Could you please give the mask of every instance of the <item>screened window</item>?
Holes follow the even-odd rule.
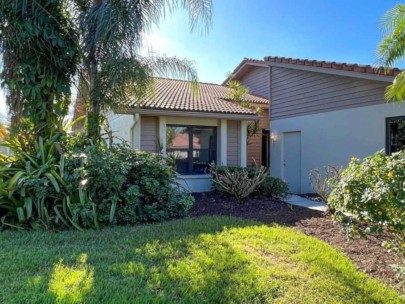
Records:
[[[187,126],[173,125],[168,125],[166,129],[167,145],[167,154],[175,160],[177,171],[182,174],[202,174],[206,173],[210,163],[215,162],[217,153],[216,146],[217,139],[216,138],[216,127]]]
[[[400,116],[402,117],[397,117],[387,118],[387,122],[386,131],[387,132],[386,139],[386,153],[389,154],[405,149],[405,116]]]

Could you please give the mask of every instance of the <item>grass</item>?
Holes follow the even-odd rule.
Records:
[[[121,227],[104,229],[100,231],[67,231],[58,233],[7,231],[0,234],[0,272],[1,276],[0,303],[301,303],[400,303],[401,299],[394,291],[362,273],[341,253],[318,239],[306,236],[289,228],[277,226],[270,227],[254,222],[230,217],[205,217],[172,221],[161,224],[133,227]]]

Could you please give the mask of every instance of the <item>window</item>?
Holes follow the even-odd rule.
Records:
[[[216,131],[216,127],[187,126],[173,125],[168,125],[166,129],[167,149],[167,155],[171,157],[175,160],[177,171],[182,174],[204,174],[210,163],[216,161]]]
[[[405,149],[405,115],[400,117],[394,117],[386,119],[386,153],[389,154]]]

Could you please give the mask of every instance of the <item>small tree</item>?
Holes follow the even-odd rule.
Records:
[[[249,94],[249,89],[241,84],[238,80],[232,80],[227,83],[227,87],[230,89],[228,93],[228,98],[233,101],[237,102],[241,107],[247,108],[260,115],[262,112],[262,108],[252,105],[252,103],[246,100],[246,95]],[[249,140],[250,138],[259,134],[261,130],[260,125],[260,120],[256,120],[248,123],[247,130],[247,144],[249,144]]]

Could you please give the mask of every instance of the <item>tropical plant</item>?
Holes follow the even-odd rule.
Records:
[[[261,184],[257,186],[253,192],[249,196],[274,198],[285,199],[289,194],[289,188],[287,183],[281,179],[276,177],[270,176],[268,173]],[[224,175],[226,170],[232,174],[236,172],[247,172],[248,179],[252,179],[258,173],[256,172],[262,168],[256,165],[254,166],[245,167],[231,166],[215,166],[215,173],[219,176]],[[224,195],[230,195],[229,192],[225,191],[220,183],[213,183],[213,190],[218,192]]]
[[[232,80],[227,83],[227,87],[231,90],[228,91],[228,98],[233,101],[237,102],[241,107],[247,108],[260,115],[263,111],[261,107],[253,105],[253,104],[245,99],[246,95],[249,94],[249,89],[241,84],[238,80]],[[249,144],[249,138],[256,136],[260,133],[261,129],[260,124],[260,120],[256,120],[248,122],[247,129],[247,144]]]
[[[405,4],[397,4],[394,8],[390,9],[382,18],[383,38],[378,47],[377,53],[378,55],[378,63],[383,65],[389,70],[396,64],[404,58],[405,52]],[[405,70],[397,74],[392,84],[387,87],[385,97],[387,101],[403,101],[405,98]]]
[[[267,176],[268,172],[265,167],[261,166],[254,170],[253,171],[246,168],[234,167],[219,167],[212,163],[210,167],[211,178],[215,188],[222,192],[227,193],[235,197],[238,203],[241,203],[259,187],[263,183]]]
[[[73,221],[71,217],[73,215],[71,205],[73,199],[65,179],[65,158],[61,151],[60,142],[61,138],[60,134],[55,134],[49,138],[39,137],[38,142],[30,140],[20,135],[12,135],[1,144],[13,150],[13,154],[3,161],[3,165],[0,169],[0,213],[2,225],[16,227],[51,228],[60,224],[79,228],[78,223]],[[82,204],[85,193],[78,189]]]
[[[1,2],[0,11],[0,47],[3,57],[2,85],[7,88],[6,100],[11,116],[11,132],[16,131],[24,126],[32,126],[38,136],[44,136],[55,124],[59,119],[67,114],[71,95],[70,87],[72,79],[77,70],[78,56],[77,34],[72,29],[72,25],[65,1],[49,0],[23,1],[6,0]],[[19,124],[23,117],[27,120],[28,124]]]
[[[86,93],[80,95],[82,101],[87,105],[88,121],[88,133],[91,138],[98,141],[100,134],[100,128],[105,118],[105,113],[112,108],[115,108],[135,99],[140,103],[145,92],[151,85],[151,76],[156,75],[165,75],[170,74],[197,80],[197,76],[192,61],[155,55],[148,57],[141,56],[140,51],[142,44],[142,34],[148,31],[164,17],[167,10],[171,11],[180,5],[189,11],[190,15],[191,29],[195,28],[202,22],[207,29],[211,21],[212,5],[212,0],[193,0],[169,1],[165,0],[151,1],[130,0],[110,1],[87,0],[89,1],[72,1],[71,9],[74,13],[82,46],[83,62],[80,72],[81,87]]]
[[[157,55],[146,57],[140,55],[143,34],[147,32],[165,16],[167,11],[172,11],[180,6],[189,11],[191,29],[197,29],[201,23],[206,30],[211,23],[212,0],[162,0],[154,1],[128,0],[112,1],[90,0],[70,0],[66,1],[48,0],[27,1],[21,0],[8,0],[2,2],[0,9],[0,43],[4,64],[4,69],[2,74],[3,84],[8,89],[7,100],[14,129],[22,116],[28,119],[35,128],[38,135],[44,136],[57,120],[67,114],[70,98],[70,88],[73,82],[73,76],[77,72],[78,85],[80,100],[87,105],[89,135],[95,142],[100,140],[100,127],[107,111],[134,99],[141,103],[143,93],[151,86],[151,76],[156,75],[167,75],[180,76],[195,80],[197,76],[191,61]]]
[[[186,193],[181,193],[175,182],[176,173],[172,164],[169,159],[162,155],[145,152],[135,151],[124,144],[110,146],[105,145],[89,146],[80,153],[75,153],[67,157],[67,179],[74,189],[78,187],[80,182],[85,181],[85,188],[92,201],[96,203],[97,220],[102,224],[132,224],[150,221],[159,221],[170,218],[185,216],[193,203],[193,198]]]
[[[329,203],[334,212],[333,216],[336,220],[344,222],[348,233],[352,236],[358,234],[365,236],[371,234],[376,234],[384,236],[388,236],[385,245],[391,250],[397,250],[402,251],[405,255],[405,190],[404,186],[405,182],[405,150],[391,155],[385,155],[381,153],[377,153],[373,156],[361,160],[353,158],[346,169],[344,170],[340,181],[334,185],[333,190],[329,197]]]
[[[8,130],[7,126],[1,123],[0,124],[0,140],[4,140],[5,139],[8,132],[8,131],[7,128]]]

